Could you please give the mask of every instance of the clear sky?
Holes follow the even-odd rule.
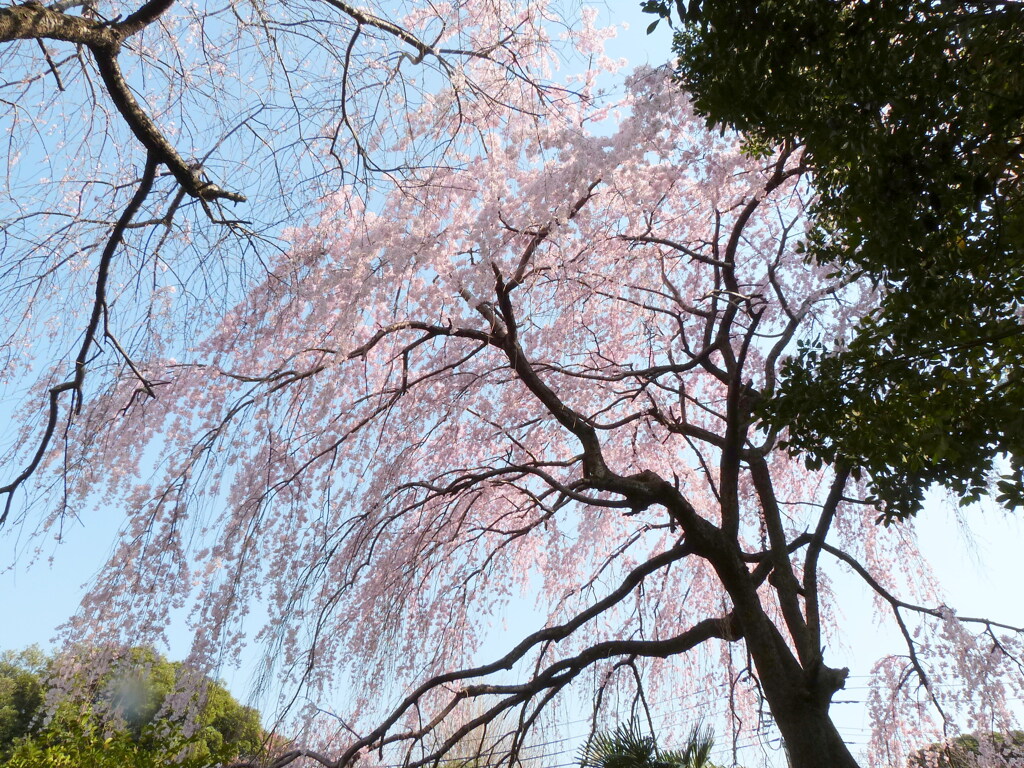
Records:
[[[0,588],[4,609],[0,630],[0,649],[17,649],[33,643],[48,646],[59,625],[75,610],[85,585],[104,562],[119,522],[116,516],[91,515],[86,519],[68,524],[63,542],[45,542],[38,556],[27,549],[32,545],[9,529],[0,538],[0,564],[14,564],[0,574]],[[975,507],[958,513],[936,496],[919,524],[921,543],[948,594],[948,603],[961,614],[984,615],[1015,625],[1024,625],[1024,591],[1020,577],[1022,521],[992,508]],[[840,585],[848,596],[843,603],[846,620],[841,631],[845,647],[830,649],[830,662],[851,667],[850,690],[838,694],[834,711],[844,737],[858,747],[867,740],[866,683],[872,662],[886,652],[899,651],[898,637],[877,628],[868,599],[851,578]],[[605,17],[630,25],[611,46],[610,55],[627,58],[632,64],[663,63],[668,57],[669,35],[664,27],[648,38],[643,31],[650,20],[638,11],[639,2],[616,2],[617,18]],[[171,657],[184,656],[190,639],[182,627],[171,631]],[[240,674],[227,681],[241,699],[247,698],[248,675]],[[676,711],[680,723],[692,722],[694,715],[682,701]],[[750,768],[762,761],[756,754],[745,757]],[[570,748],[557,763],[573,764]],[[568,726],[571,733],[584,731],[583,723]],[[783,764],[777,755],[768,758],[775,764]]]

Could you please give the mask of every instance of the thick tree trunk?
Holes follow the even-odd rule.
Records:
[[[847,671],[829,668],[819,661],[801,661],[785,641],[777,628],[762,614],[755,618],[745,640],[757,669],[761,687],[771,713],[779,729],[788,753],[790,768],[858,768],[858,764],[843,741],[829,714],[832,695],[844,687]]]
[[[828,703],[806,702],[803,707],[792,703],[775,706],[768,702],[786,747],[791,768],[858,768],[858,764],[843,741],[828,713]]]
[[[738,556],[738,551],[727,547],[712,551],[711,561],[733,599],[736,617],[745,643],[757,670],[761,688],[787,748],[791,768],[860,768],[828,715],[833,694],[844,687],[847,671],[829,668],[822,662],[819,643],[810,635],[814,631],[806,623],[794,619],[787,624],[797,650],[784,638],[782,631],[765,613],[750,573]]]
[[[748,623],[744,630],[744,639],[757,669],[761,688],[788,752],[790,768],[858,768],[858,764],[843,741],[829,715],[830,702],[835,692],[843,688],[848,671],[828,668],[819,659],[802,661],[786,642],[779,631],[761,611],[747,614]]]
[[[806,670],[772,626],[759,640],[770,640],[768,644],[746,636],[747,645],[758,671],[761,688],[788,752],[790,768],[858,768],[858,764],[843,741],[829,714],[831,698],[835,691],[841,689],[847,673],[819,665],[816,673]]]

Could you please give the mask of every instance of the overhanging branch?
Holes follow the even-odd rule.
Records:
[[[117,60],[126,40],[154,22],[173,5],[174,0],[150,0],[122,21],[106,23],[46,7],[35,1],[0,9],[0,43],[35,39],[41,41],[45,39],[68,42],[83,46],[91,52],[110,98],[118,112],[151,157],[169,169],[186,193],[195,198],[208,202],[220,199],[241,202],[246,199],[244,195],[226,190],[202,178],[200,164],[186,162],[133,95],[121,72]]]

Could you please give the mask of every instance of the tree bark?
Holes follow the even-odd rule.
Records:
[[[858,764],[838,732],[828,713],[828,702],[804,707],[780,707],[778,713],[775,706],[771,708],[786,747],[790,768],[859,768]]]
[[[742,561],[738,547],[716,531],[704,541],[703,552],[715,569],[734,603],[734,614],[744,641],[756,668],[762,692],[780,732],[788,754],[790,768],[860,768],[830,718],[829,711],[832,696],[845,686],[848,670],[830,668],[824,664],[819,652],[809,652],[805,649],[821,646],[811,642],[811,630],[806,622],[787,621],[786,626],[794,640],[790,644],[763,608],[758,591],[761,581]]]
[[[844,687],[847,671],[829,668],[819,662],[811,669],[803,667],[765,615],[760,636],[775,634],[778,640],[775,649],[747,636],[747,645],[757,669],[762,690],[770,711],[778,727],[787,751],[790,768],[859,768],[857,763],[832,721],[829,712],[832,695]]]

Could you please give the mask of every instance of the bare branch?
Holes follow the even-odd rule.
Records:
[[[84,331],[82,343],[75,361],[74,377],[49,389],[46,426],[33,457],[25,468],[12,482],[0,487],[0,496],[6,496],[3,512],[0,516],[0,526],[6,521],[12,506],[14,491],[32,476],[44,458],[54,434],[59,416],[61,395],[66,392],[72,392],[72,413],[80,413],[83,400],[82,389],[86,374],[86,366],[99,329],[100,321],[106,310],[107,283],[113,258],[131,221],[149,195],[156,177],[157,161],[154,156],[148,154],[143,176],[136,191],[115,225],[102,252],[97,272],[95,292],[90,318]]]

